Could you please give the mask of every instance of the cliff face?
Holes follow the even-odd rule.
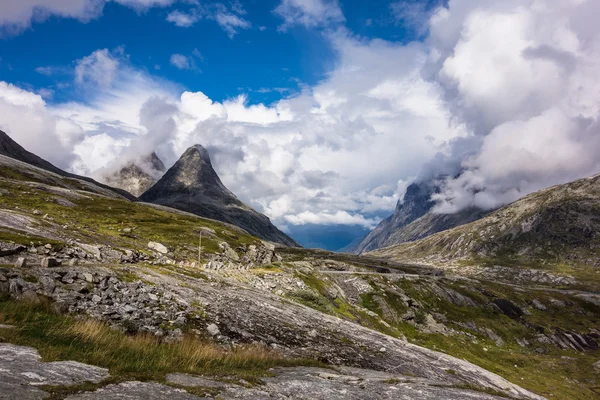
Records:
[[[426,214],[432,208],[434,204],[430,199],[435,190],[435,186],[425,183],[413,183],[408,187],[405,195],[403,201],[398,201],[394,214],[381,222],[356,248],[355,253],[359,254],[370,251],[390,245],[390,239],[403,228],[412,222]]]
[[[239,200],[232,192],[225,187],[212,166],[208,152],[200,145],[196,145],[189,148],[175,164],[165,174],[160,180],[140,197],[141,201],[167,206],[192,213],[200,216],[226,222],[241,227],[251,234],[263,239],[291,246],[299,246],[295,241],[275,227],[265,215],[259,213]]]
[[[431,211],[435,204],[430,197],[439,190],[438,186],[433,182],[412,183],[408,188],[403,200],[398,202],[394,214],[380,223],[356,248],[355,253],[360,254],[393,245],[418,240],[433,234],[480,219],[489,212],[484,211],[474,207],[462,210],[454,214],[436,214]]]

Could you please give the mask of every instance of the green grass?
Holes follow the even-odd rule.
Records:
[[[549,333],[556,327],[583,333],[600,324],[600,308],[571,296],[555,292],[518,291],[504,285],[490,282],[479,282],[476,287],[444,279],[439,283],[475,300],[481,307],[457,306],[435,295],[423,281],[399,280],[395,283],[404,293],[422,305],[421,312],[443,314],[446,318],[445,325],[458,331],[468,331],[471,336],[462,334],[448,335],[422,333],[415,325],[389,318],[387,322],[404,334],[410,342],[469,361],[501,376],[516,384],[548,398],[580,400],[593,398],[592,388],[600,386],[600,375],[591,365],[600,358],[600,350],[586,352],[564,351],[552,346],[537,343],[534,338],[535,332],[524,324],[506,317],[487,305],[493,298],[507,298],[524,307],[535,298],[547,305],[549,310],[544,312],[530,308],[531,314],[523,317],[529,324],[544,327]],[[467,330],[457,324],[471,322],[482,328],[490,328],[503,339],[505,345],[499,346],[481,332]],[[394,304],[398,300],[388,294],[377,298],[387,300],[389,306],[400,314],[406,312],[406,306]],[[378,304],[373,301],[373,295],[363,295],[363,304],[385,318]],[[550,298],[566,301],[571,305],[564,308],[550,306]],[[531,347],[523,348],[517,344],[516,338],[526,338],[532,343]],[[385,293],[376,284],[378,294]]]
[[[15,210],[36,219],[43,228],[50,221],[58,227],[66,225],[68,237],[84,242],[125,248],[148,252],[147,245],[149,241],[157,241],[167,246],[177,261],[197,261],[198,249],[198,232],[200,227],[206,227],[214,230],[216,237],[204,237],[202,241],[203,254],[208,255],[219,252],[219,242],[226,242],[234,249],[241,245],[260,244],[258,239],[239,231],[231,232],[231,228],[212,220],[159,210],[147,205],[80,192],[85,197],[77,198],[46,192],[34,184],[20,183],[0,178],[0,187],[10,191],[12,196],[0,196],[0,209]],[[33,243],[65,245],[59,241],[52,241],[39,236],[34,236],[21,231],[4,229],[0,234],[1,241],[25,244]],[[63,206],[53,201],[57,197],[64,197],[76,205],[72,207]],[[51,217],[51,221],[44,220],[41,216],[47,214]],[[129,233],[122,233],[123,228],[132,229]],[[33,215],[33,210],[38,210],[40,215]]]
[[[241,346],[227,349],[191,336],[185,336],[181,342],[166,344],[149,335],[128,335],[113,329],[101,322],[87,319],[77,319],[51,312],[49,305],[34,305],[10,300],[0,301],[0,323],[13,325],[18,328],[0,332],[4,340],[14,344],[35,347],[46,361],[72,360],[107,368],[113,378],[119,380],[130,379],[163,381],[167,374],[176,372],[196,374],[236,377],[251,380],[266,374],[269,368],[278,366],[321,365],[315,361],[292,359],[260,345]]]

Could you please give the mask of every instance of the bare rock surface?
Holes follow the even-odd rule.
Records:
[[[0,344],[0,399],[36,400],[46,398],[48,394],[35,386],[41,385],[64,386],[70,386],[88,382],[97,383],[107,378],[109,374],[107,369],[88,365],[72,361],[50,362],[42,362],[39,353],[34,349],[29,347],[17,346],[10,344]]]
[[[166,399],[173,400],[196,400],[201,399],[200,397],[190,394],[183,390],[152,382],[142,382],[132,381],[113,385],[109,385],[94,392],[79,394],[67,397],[66,400],[151,400],[162,400]]]
[[[315,400],[376,400],[393,399],[404,400],[423,399],[466,400],[470,399],[487,400],[494,400],[502,398],[468,390],[441,386],[427,380],[396,376],[380,372],[350,368],[343,368],[336,370],[302,367],[294,368],[280,368],[273,371],[276,376],[264,379],[265,385],[250,389],[239,387],[232,387],[219,394],[218,399],[246,399],[259,400],[266,399]]]
[[[201,387],[208,388],[206,387],[223,388],[227,388],[235,386],[221,382],[213,380],[200,376],[178,373],[176,373],[167,375],[166,380],[169,383],[181,386],[188,387]]]

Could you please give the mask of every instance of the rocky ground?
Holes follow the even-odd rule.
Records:
[[[234,398],[290,398],[291,388],[299,388],[310,398],[332,398],[335,393],[346,393],[349,398],[382,398],[420,393],[431,398],[485,398],[481,391],[523,398],[587,399],[600,384],[593,365],[598,359],[600,308],[597,293],[576,290],[580,278],[525,269],[517,275],[498,267],[474,268],[469,278],[454,275],[454,270],[401,264],[375,258],[280,247],[259,240],[235,227],[165,208],[132,203],[100,190],[92,192],[72,182],[34,170],[35,183],[15,174],[12,179],[0,178],[0,296],[31,303],[52,303],[53,311],[98,320],[128,334],[147,334],[173,344],[191,335],[229,349],[246,344],[261,344],[291,359],[314,359],[339,369],[330,376],[318,369],[285,369],[263,379],[261,387],[226,387],[219,392]],[[89,396],[102,385],[103,395],[118,393],[135,398],[136,391],[149,387],[166,396],[198,396],[198,391],[179,392],[163,380],[115,382],[116,375],[77,396]],[[493,282],[503,275],[511,285]],[[202,235],[202,251],[199,255],[199,236]],[[476,395],[464,388],[479,390]]]
[[[161,400],[167,398],[175,400],[191,400],[204,398],[233,399],[309,399],[313,400],[372,399],[436,399],[459,400],[476,399],[489,400],[502,398],[466,389],[455,388],[441,382],[355,368],[324,369],[307,367],[277,368],[258,385],[242,385],[223,382],[214,378],[182,374],[169,374],[165,383],[129,381],[101,386],[102,382],[110,377],[109,370],[72,361],[44,362],[34,348],[5,344],[0,344],[0,399],[39,400],[49,395],[39,387],[56,387],[90,383],[99,384],[99,388],[66,396],[65,400],[98,400],[131,399]],[[210,397],[201,397],[188,393],[186,389],[207,389],[213,393]]]

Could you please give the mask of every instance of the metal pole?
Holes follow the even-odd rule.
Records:
[[[200,231],[199,242],[199,267],[203,266],[202,265],[201,261],[202,255],[202,230]]]

